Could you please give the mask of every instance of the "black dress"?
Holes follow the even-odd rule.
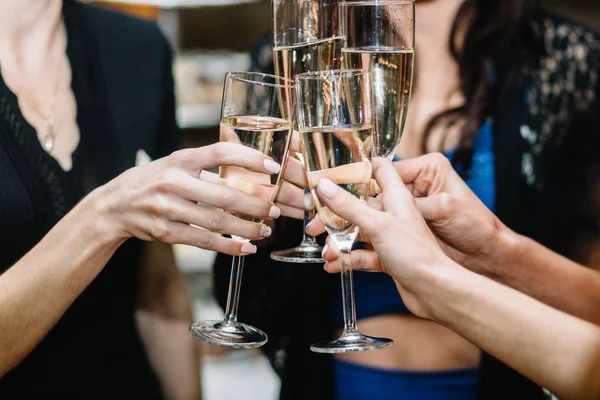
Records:
[[[521,67],[517,55],[498,58],[497,68],[499,85],[502,89],[494,102],[490,117],[494,122],[493,148],[495,156],[496,214],[507,226],[580,263],[588,263],[592,244],[600,242],[600,203],[598,199],[600,178],[600,35],[583,26],[553,15],[544,14],[541,29],[547,54],[536,68]],[[301,241],[301,222],[283,218],[277,221],[276,234],[259,245],[264,247],[245,261],[243,293],[239,313],[240,320],[261,328],[269,335],[269,342],[262,348],[282,380],[280,400],[318,399],[330,400],[335,398],[333,363],[331,357],[310,352],[309,347],[315,342],[335,338],[335,328],[330,304],[339,284],[339,276],[330,276],[317,266],[278,263],[269,259],[270,251],[292,247]],[[540,387],[487,354],[483,354],[477,399],[486,400],[522,399],[534,400],[547,398]],[[219,253],[214,266],[215,296],[223,306],[227,295],[231,257]],[[266,70],[273,67],[263,52],[272,46],[268,35],[254,51],[254,68]]]
[[[21,115],[15,96],[0,79],[0,273],[8,269],[26,253],[67,213],[88,193],[134,165],[138,150],[143,150],[152,158],[159,158],[175,150],[178,144],[178,130],[176,126],[170,48],[155,23],[136,19],[97,7],[66,0],[63,13],[68,39],[67,51],[73,73],[72,86],[77,103],[77,121],[81,136],[80,143],[73,156],[73,170],[66,172],[42,148],[33,129]],[[162,399],[160,383],[148,360],[137,330],[134,317],[137,297],[141,241],[130,240],[121,246],[100,274],[77,299],[42,341],[22,362],[0,379],[0,399],[60,398],[65,399]]]

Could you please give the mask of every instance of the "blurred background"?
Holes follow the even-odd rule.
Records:
[[[250,49],[262,36],[271,31],[270,1],[256,0],[107,0],[99,2],[103,6],[114,8],[149,19],[156,19],[170,40],[176,52],[174,74],[176,84],[177,112],[178,123],[182,130],[184,147],[195,147],[217,142],[223,79],[226,71],[244,71],[250,68]],[[276,399],[279,389],[279,381],[266,360],[256,351],[239,351],[229,352],[203,344],[202,379],[204,400],[217,400],[254,399],[267,400]],[[215,254],[210,252],[183,246],[176,246],[177,262],[188,278],[194,298],[195,319],[219,319],[224,314],[212,298],[211,269]],[[549,9],[579,21],[600,30],[600,0],[545,0],[545,6]],[[236,388],[236,394],[225,390],[233,384]]]

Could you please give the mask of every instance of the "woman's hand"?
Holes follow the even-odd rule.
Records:
[[[256,252],[256,245],[226,238],[220,234],[234,235],[254,240],[270,236],[272,229],[265,225],[242,220],[230,214],[247,215],[261,219],[278,218],[282,212],[267,199],[249,195],[239,190],[214,183],[204,170],[224,165],[237,166],[256,172],[270,175],[280,172],[280,166],[261,153],[243,145],[226,143],[219,143],[205,147],[182,150],[143,166],[129,170],[105,185],[95,190],[85,201],[92,201],[94,210],[100,214],[102,223],[121,241],[133,236],[146,241],[156,240],[172,244],[184,244],[234,255],[244,255]],[[202,203],[212,207],[198,206]]]
[[[508,251],[507,239],[512,233],[477,197],[455,171],[446,157],[438,152],[395,163],[396,170],[404,182],[411,190],[416,199],[419,210],[436,236],[444,252],[455,261],[475,272],[491,277],[495,276],[493,268]]]
[[[360,201],[327,179],[322,179],[318,185],[318,193],[323,203],[341,217],[358,225],[360,229],[370,240],[373,248],[379,256],[377,264],[379,268],[393,277],[408,308],[417,315],[428,318],[428,313],[424,308],[420,298],[420,286],[432,276],[432,272],[443,265],[455,265],[443,252],[419,211],[414,198],[402,182],[392,164],[384,159],[378,158],[373,160],[374,176],[382,190],[380,198],[381,210],[377,210]],[[337,259],[325,265],[329,272],[338,272],[345,260]]]
[[[276,197],[275,203],[281,210],[282,215],[297,219],[303,219],[304,215],[304,208],[308,198],[310,206],[310,195],[305,196],[304,190],[307,186],[306,175],[304,166],[294,155],[301,152],[299,133],[294,131],[290,144],[289,156],[286,165],[278,193]]]
[[[414,196],[418,209],[428,223],[445,253],[458,263],[474,271],[491,277],[495,276],[493,267],[498,264],[497,260],[505,254],[508,247],[505,243],[510,232],[477,197],[455,171],[445,156],[434,153],[412,159],[401,161],[394,164],[397,172]],[[354,252],[353,261],[354,269],[373,270],[380,270],[379,260],[377,254],[369,250]],[[325,259],[331,261],[338,257],[338,251],[329,243],[324,255]],[[325,229],[320,221],[316,221],[309,228],[309,234],[317,233]],[[379,200],[370,200],[370,205],[376,208],[380,207]],[[370,238],[361,232],[360,241],[369,242]]]

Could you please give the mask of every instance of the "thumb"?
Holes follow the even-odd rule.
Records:
[[[421,198],[415,198],[418,210],[419,210],[423,217],[428,222],[440,222],[448,219],[453,214],[456,203],[454,197],[447,193],[440,193],[435,195]]]

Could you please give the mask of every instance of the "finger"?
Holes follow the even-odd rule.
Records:
[[[238,218],[219,209],[211,207],[199,206],[191,202],[175,198],[163,200],[163,204],[155,204],[154,208],[159,208],[158,212],[169,217],[173,221],[186,223],[207,229],[209,231],[221,234],[233,235],[253,240],[263,239],[271,236],[272,229],[264,224],[256,223]]]
[[[187,224],[170,222],[165,227],[153,235],[158,240],[170,244],[182,244],[219,252],[231,255],[236,255],[240,256],[245,255],[254,254],[257,250],[256,246],[250,243],[227,238],[215,233],[200,229]]]
[[[376,195],[381,193],[382,191],[375,179],[371,179],[371,184],[369,194],[372,195]]]
[[[451,195],[447,193],[441,193],[439,194],[415,199],[417,207],[426,221],[431,222],[439,222],[450,218],[456,207],[455,198]]]
[[[437,153],[432,153],[427,155],[411,159],[405,160],[395,163],[396,170],[405,184],[409,185],[411,193],[416,197],[423,197],[428,195],[445,191],[454,193],[455,194],[466,195],[471,191],[468,187],[456,172],[447,158],[443,154]]]
[[[340,252],[337,246],[336,245],[334,240],[332,240],[331,236],[327,236],[326,243],[322,251],[322,257],[328,262],[336,260],[340,256]]]
[[[239,213],[262,219],[267,219],[278,218],[281,213],[281,211],[271,203],[270,198],[274,195],[270,194],[263,194],[265,198],[261,198],[245,193],[241,190],[207,182],[201,179],[194,178],[187,174],[183,174],[171,173],[169,177],[165,178],[163,182],[159,182],[159,191],[164,192],[173,193],[185,199],[199,203],[203,203],[217,207],[233,213]],[[257,188],[266,189],[259,186],[261,185],[255,185]]]
[[[367,199],[367,203],[369,206],[370,207],[378,211],[382,211],[382,206],[380,197],[374,198],[375,197],[370,197],[368,198]]]
[[[292,135],[290,143],[290,151],[294,153],[300,153],[303,151],[301,150],[300,137],[299,132],[294,130],[292,134]]]
[[[425,171],[437,166],[441,163],[447,163],[448,161],[446,157],[439,153],[431,153],[419,157],[404,159],[394,163],[395,169],[405,184],[414,183],[419,176],[423,175]]]
[[[294,208],[303,209],[305,203],[304,199],[305,195],[304,190],[286,181],[282,181],[279,188],[276,198],[276,203],[284,204]]]
[[[383,191],[382,204],[384,209],[399,215],[399,213],[406,209],[409,201],[412,202],[413,198],[407,190],[391,162],[385,158],[373,158],[374,177]]]
[[[276,174],[280,172],[281,166],[259,151],[244,145],[233,143],[221,142],[207,146],[176,151],[166,158],[168,163],[173,166],[185,169],[194,176],[198,176],[201,170],[215,168],[221,166],[237,166],[245,168],[252,171],[268,174]]]
[[[371,250],[356,250],[351,253],[349,263],[352,270],[361,271],[383,272],[376,252]],[[338,258],[333,261],[328,262],[324,265],[324,269],[329,273],[337,273],[341,271],[342,263],[343,262],[342,258]]]
[[[303,164],[298,160],[289,156],[287,162],[283,176],[283,179],[299,187],[303,188],[307,187],[306,173]]]
[[[274,204],[281,210],[281,214],[282,216],[289,217],[295,219],[300,220],[304,218],[304,210],[302,209],[291,207],[284,204],[278,203]]]
[[[375,227],[380,219],[380,213],[375,210],[370,208],[366,203],[362,202],[351,194],[339,187],[326,177],[319,181],[317,188],[318,194],[322,202],[341,218],[357,225],[362,229],[366,229],[368,231],[372,231]],[[328,221],[323,221],[326,225]],[[323,220],[323,214],[320,219]]]
[[[320,235],[326,231],[325,225],[323,223],[318,214],[317,215],[311,222],[310,222],[306,228],[306,232],[311,236],[315,237]]]
[[[357,239],[360,242],[365,243],[367,248],[372,248],[372,245],[370,244],[371,240],[369,236],[362,230],[360,230]]]

